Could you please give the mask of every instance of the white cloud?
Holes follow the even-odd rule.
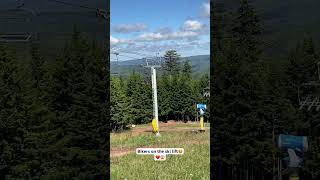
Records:
[[[155,32],[159,33],[166,34],[172,33],[172,29],[168,27],[160,27],[162,28],[158,28]]]
[[[201,35],[205,35],[209,34],[208,28],[207,25],[195,20],[186,20],[182,25],[178,31],[172,31],[170,28],[166,27],[160,28],[158,29],[154,32],[146,32],[139,35],[136,39],[136,41],[143,42],[159,41],[176,40],[181,40],[185,39],[188,40],[192,40],[196,39]]]
[[[151,41],[164,40],[168,38],[167,35],[161,34],[163,33],[157,32],[159,33],[145,33],[141,34],[138,38],[138,40],[143,41]]]
[[[181,31],[179,32],[175,32],[172,34],[171,35],[172,38],[175,39],[179,39],[188,38],[197,37],[199,34],[197,32],[189,31],[185,31],[181,32]]]
[[[115,38],[112,36],[110,36],[110,44],[113,45],[118,44],[119,43],[119,39]]]
[[[176,32],[162,33],[158,32],[150,33],[144,33],[140,35],[137,39],[139,41],[158,41],[173,40],[182,39],[193,38],[199,36],[199,33],[191,31],[178,31]]]
[[[201,12],[200,13],[201,17],[208,18],[210,18],[210,4],[211,3],[207,2],[203,4],[201,8]]]
[[[147,29],[147,26],[145,24],[141,23],[137,23],[135,24],[124,24],[114,25],[112,28],[113,31],[117,33],[127,33],[136,32],[140,32]]]
[[[130,40],[126,39],[119,39],[112,36],[110,36],[110,44],[111,46],[121,44],[132,44],[134,43]]]
[[[191,20],[187,20],[187,22],[186,20],[181,28],[184,31],[197,31],[202,29],[203,27],[202,23],[198,22],[200,21]]]
[[[130,40],[126,39],[120,39],[110,36],[111,47],[115,47],[120,48],[127,51],[134,52],[152,52],[165,51],[169,49],[175,49],[181,51],[187,51],[192,52],[198,50],[202,51],[210,49],[210,44],[199,41],[202,35],[206,36],[209,35],[209,27],[205,24],[193,19],[188,19],[182,23],[179,29],[173,30],[169,27],[161,27],[151,32],[143,32],[135,36],[131,36]]]

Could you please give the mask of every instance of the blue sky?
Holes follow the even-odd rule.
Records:
[[[209,18],[209,0],[111,0],[110,3],[111,18],[110,23],[110,30],[111,34],[110,38],[111,48],[111,61],[116,59],[115,52],[119,53],[119,60],[126,60],[156,55],[156,53],[164,54],[166,50],[176,49],[181,56],[187,56],[208,54],[210,53]]]

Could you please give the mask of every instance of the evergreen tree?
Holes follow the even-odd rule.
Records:
[[[147,86],[143,81],[140,75],[134,72],[129,76],[128,80],[126,94],[130,100],[131,105],[132,109],[132,122],[136,124],[141,124],[149,122],[152,118],[152,108],[151,89],[147,87]]]
[[[16,63],[14,53],[12,53],[6,45],[1,44],[0,47],[0,179],[13,178],[11,175],[17,170],[16,166],[23,162],[25,154],[24,149],[24,143],[25,137],[28,133],[27,124],[27,114],[30,103],[27,92],[25,90],[27,86],[26,82],[24,78],[23,69]],[[20,177],[25,177],[23,173]]]
[[[195,95],[194,88],[193,90],[195,80],[192,79],[192,68],[190,64],[190,62],[186,61],[183,65],[182,74],[179,81],[180,91],[179,96],[180,94],[181,100],[180,98],[181,104],[181,112],[182,120],[186,121],[189,120],[193,119],[193,118],[195,115],[194,103],[196,98],[195,99]]]
[[[41,150],[43,154],[44,160],[41,165],[44,170],[42,178],[69,178],[73,177],[82,178],[92,178],[101,177],[106,175],[106,161],[104,155],[104,146],[107,130],[106,108],[107,94],[106,88],[107,82],[107,75],[105,70],[106,62],[103,57],[102,51],[95,45],[90,45],[88,42],[79,32],[75,31],[70,44],[66,46],[62,54],[56,61],[51,75],[50,86],[45,99],[49,100],[47,104],[49,109],[55,117],[49,122],[48,131],[44,137],[46,142]]]
[[[287,96],[290,101],[294,104],[297,110],[299,108],[297,99],[298,95],[298,87],[303,88],[302,84],[311,82],[318,81],[318,71],[317,66],[319,54],[315,45],[312,38],[304,38],[302,42],[298,43],[295,49],[291,50],[288,59],[288,67],[286,72],[288,81],[287,85],[287,89],[288,93]],[[301,123],[297,124],[296,122],[294,123],[297,127],[299,135],[308,136],[308,140],[309,144],[313,147],[306,154],[304,171],[311,174],[312,178],[317,179],[319,176],[319,171],[316,170],[319,165],[318,156],[320,154],[320,150],[318,146],[319,128],[319,113],[312,112],[308,111],[301,111],[299,116]],[[300,94],[300,96],[306,96],[305,92],[304,94]]]
[[[217,139],[214,143],[215,159],[216,163],[225,164],[229,167],[235,166],[239,169],[252,169],[247,164],[253,164],[257,167],[263,169],[273,163],[271,158],[264,161],[262,161],[263,156],[267,156],[271,152],[272,142],[268,125],[269,117],[261,117],[266,115],[258,113],[266,105],[262,103],[266,94],[265,88],[267,79],[265,67],[260,61],[259,40],[260,31],[258,18],[251,4],[247,0],[242,0],[240,6],[234,20],[234,24],[232,30],[232,40],[223,44],[220,59],[214,62],[215,68],[213,82],[212,106],[215,123],[214,130],[215,134],[214,139]],[[265,153],[261,154],[261,149],[266,149]]]
[[[191,80],[192,74],[192,68],[190,64],[190,62],[186,61],[185,61],[183,65],[183,67],[182,71],[183,75],[186,79],[184,80]]]
[[[297,104],[297,99],[298,95],[297,93],[298,87],[302,85],[304,83],[309,83],[307,82],[318,80],[318,71],[317,66],[318,58],[318,54],[315,49],[315,46],[312,39],[310,38],[305,38],[302,43],[298,43],[295,49],[291,50],[290,54],[288,58],[289,62],[287,69],[288,83],[289,99],[296,104]]]
[[[168,73],[170,75],[178,74],[180,70],[180,62],[179,64],[180,55],[174,50],[169,50],[165,52],[164,58],[165,60],[163,68],[167,74]]]
[[[110,105],[111,109],[110,114],[111,114],[110,125],[112,129],[116,131],[125,129],[128,124],[132,123],[132,119],[130,102],[125,93],[125,91],[122,87],[120,81],[120,79],[116,77],[111,77],[111,85],[110,90],[111,94],[110,99]]]
[[[173,113],[173,111],[171,108],[171,95],[172,90],[170,82],[168,76],[164,75],[163,75],[158,82],[159,87],[158,90],[159,109],[159,114],[162,118],[165,121],[169,120],[171,117]]]
[[[43,77],[45,72],[44,71],[44,62],[45,62],[43,57],[42,57],[40,53],[39,46],[38,44],[33,43],[31,46],[31,58],[32,56],[31,67],[32,77],[34,81],[34,87],[37,89],[41,88],[39,86]]]
[[[26,116],[28,120],[25,126],[28,130],[28,132],[25,136],[24,145],[24,161],[15,167],[14,177],[20,178],[25,177],[35,179],[40,179],[41,175],[44,173],[41,164],[43,161],[43,157],[41,151],[46,143],[47,139],[45,138],[48,129],[48,125],[50,121],[54,118],[49,110],[46,104],[46,100],[43,98],[46,94],[46,87],[48,84],[48,80],[46,68],[44,65],[45,61],[41,55],[37,44],[32,44],[31,53],[31,59],[30,66],[27,66],[24,73],[25,82],[29,85],[25,87],[24,91],[28,93],[28,98],[31,103]]]
[[[235,16],[231,30],[233,42],[233,50],[240,54],[244,59],[240,60],[247,62],[253,62],[257,61],[258,56],[261,52],[259,48],[260,36],[262,31],[257,14],[254,8],[251,3],[247,0],[241,0],[239,9]]]

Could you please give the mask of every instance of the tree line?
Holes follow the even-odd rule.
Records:
[[[213,72],[211,72],[211,114],[213,126],[213,138],[211,142],[214,151],[213,158],[214,174],[215,179],[277,179],[277,165],[278,158],[282,158],[276,144],[276,137],[280,134],[288,134],[308,137],[310,150],[305,155],[304,163],[299,174],[301,179],[320,179],[319,162],[320,152],[319,135],[320,113],[316,111],[299,110],[297,89],[300,85],[317,79],[317,68],[316,64],[319,60],[319,48],[311,37],[304,38],[288,53],[286,57],[270,58],[266,52],[267,48],[264,43],[263,30],[258,14],[252,4],[246,0],[241,0],[237,12],[228,12],[214,3],[213,18],[216,22],[212,22],[212,29],[211,34],[214,47]],[[288,176],[285,171],[283,176]]]
[[[30,43],[31,49],[29,55],[21,56],[8,44],[0,44],[0,179],[69,179],[73,178],[86,179],[102,178],[107,176],[107,172],[108,126],[108,106],[109,96],[108,92],[109,82],[107,56],[105,50],[96,43],[89,40],[81,33],[75,29],[72,36],[57,56],[51,61],[44,57],[39,50],[40,45],[36,42]]]
[[[192,79],[192,72],[190,63],[186,61],[181,63],[180,56],[175,50],[168,50],[164,56],[164,61],[161,68],[157,70],[157,88],[159,116],[160,121],[177,120],[186,121],[190,120],[195,121],[197,111],[196,106],[197,103],[205,103],[209,106],[209,98],[203,96],[203,95],[209,86],[209,75],[204,73],[203,76],[198,79]],[[133,72],[128,77],[124,77],[120,75],[113,75],[110,80],[111,86],[110,90],[111,94],[110,104],[111,108],[111,128],[115,131],[126,129],[130,124],[141,124],[150,123],[153,117],[153,103],[152,96],[151,73]],[[206,114],[206,118],[209,119],[209,110]]]

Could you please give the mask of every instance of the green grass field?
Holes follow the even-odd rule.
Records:
[[[210,179],[210,139],[209,128],[203,133],[191,130],[198,130],[198,124],[184,123],[178,123],[167,127],[163,127],[161,133],[161,124],[160,128],[161,137],[156,137],[150,132],[144,132],[143,130],[149,127],[145,125],[137,126],[131,130],[126,132],[113,134],[111,136],[111,179],[114,180],[141,180],[159,180],[173,180],[177,179],[190,180],[205,180]],[[184,155],[167,155],[166,161],[154,161],[153,155],[135,155],[135,149],[140,147],[179,148],[184,148],[185,152]],[[127,153],[120,156],[112,156],[112,154],[116,154],[118,150]]]

